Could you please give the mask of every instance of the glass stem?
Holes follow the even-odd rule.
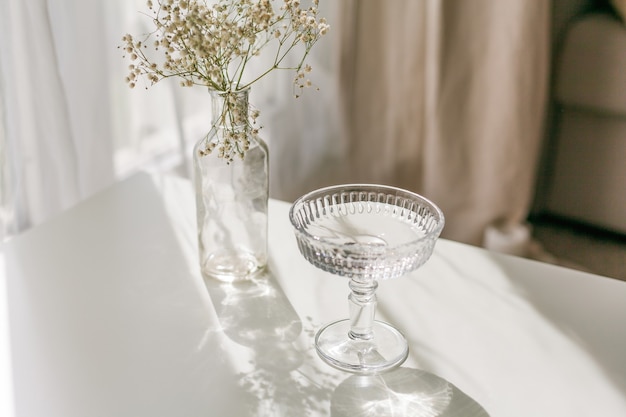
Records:
[[[350,281],[349,285],[351,292],[348,298],[349,300],[350,326],[349,337],[353,339],[368,340],[373,338],[372,324],[373,325],[377,303],[377,299],[375,293],[378,286],[377,281],[372,279],[364,281],[360,281],[353,278]]]

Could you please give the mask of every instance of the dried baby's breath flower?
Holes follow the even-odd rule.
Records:
[[[166,78],[181,77],[180,85],[185,87],[200,85],[225,93],[242,91],[274,70],[291,70],[295,72],[294,91],[297,97],[300,89],[312,85],[303,75],[312,69],[305,61],[313,46],[329,29],[326,19],[318,17],[319,0],[313,0],[310,7],[304,9],[298,0],[220,0],[211,4],[204,0],[147,0],[147,7],[156,29],[141,40],[129,34],[123,35],[121,48],[131,63],[126,81],[131,88],[136,86],[139,75],[152,85]],[[254,74],[247,74],[249,62],[264,49],[269,49],[274,58],[270,65]],[[244,155],[233,143],[224,143],[218,147],[219,154],[229,159],[233,152]],[[297,53],[301,55],[295,65],[286,65],[286,56]],[[161,59],[157,60],[146,50],[150,44],[153,50],[159,53]]]

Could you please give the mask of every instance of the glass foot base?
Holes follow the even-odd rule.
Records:
[[[257,275],[265,269],[265,265],[260,263],[258,259],[251,254],[243,252],[235,253],[226,252],[213,254],[201,265],[201,271],[204,276],[214,278],[223,282],[231,282],[249,279]]]
[[[346,319],[329,324],[321,329],[315,337],[315,347],[320,358],[337,369],[358,374],[374,374],[384,372],[399,366],[408,358],[408,343],[402,334],[389,324],[378,321],[372,322],[373,337],[368,340],[354,339],[349,336],[350,328],[350,321]]]

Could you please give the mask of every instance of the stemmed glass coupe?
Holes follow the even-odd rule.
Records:
[[[401,332],[391,325],[374,319],[377,302],[375,294],[379,281],[399,277],[418,268],[427,261],[444,226],[443,212],[433,203],[420,195],[398,188],[380,185],[349,184],[328,187],[313,191],[297,199],[290,209],[289,216],[294,229],[300,252],[311,264],[327,272],[349,278],[349,318],[328,324],[319,330],[315,338],[315,347],[320,357],[331,366],[342,370],[359,374],[373,374],[386,371],[401,365],[408,357],[408,344]]]

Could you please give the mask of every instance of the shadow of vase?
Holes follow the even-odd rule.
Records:
[[[265,414],[280,415],[307,415],[313,411],[320,411],[322,404],[327,403],[332,391],[332,384],[313,384],[299,369],[307,359],[311,349],[308,345],[302,346],[300,341],[304,326],[298,315],[269,269],[254,279],[247,281],[227,283],[208,279],[204,281],[224,334],[235,343],[250,349],[251,357],[249,364],[252,369],[241,373],[239,383],[249,395],[247,404],[251,415]]]
[[[254,279],[246,281],[226,283],[215,280],[205,279],[204,281],[223,330],[226,335],[233,341],[263,354],[263,350],[270,347],[274,351],[279,347],[285,348],[297,339],[302,331],[302,322],[293,307],[276,281],[268,270]]]
[[[488,417],[488,413],[476,402],[449,382],[431,373],[416,369],[401,367],[386,373],[374,375],[352,375],[337,386],[331,397],[331,417],[381,417],[402,416],[425,417]]]

